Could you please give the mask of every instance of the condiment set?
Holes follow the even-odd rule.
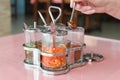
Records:
[[[61,14],[61,9],[58,7],[54,6],[50,6],[48,9],[52,22],[48,25],[45,20],[41,13],[38,11],[39,14],[44,24],[43,26],[39,26],[34,23],[34,26],[29,27],[24,23],[25,41],[25,42],[23,45],[25,53],[25,59],[24,61],[25,67],[30,68],[37,68],[41,70],[44,74],[53,75],[58,75],[63,74],[68,72],[72,69],[78,67],[86,65],[86,62],[92,61],[96,61],[98,62],[103,60],[103,56],[99,54],[90,53],[84,54],[84,49],[86,46],[84,42],[84,28],[80,27],[76,27],[72,28],[72,26],[66,27],[65,25],[61,23],[57,23],[57,21],[59,18]],[[57,9],[59,10],[59,14],[55,20],[52,14],[51,9]],[[74,9],[74,8],[73,7],[72,15],[73,17]],[[70,21],[72,21],[71,19]],[[74,35],[74,39],[73,37]],[[76,37],[77,36],[79,37]]]

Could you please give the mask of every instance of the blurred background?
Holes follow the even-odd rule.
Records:
[[[33,22],[36,21],[38,25],[43,25],[43,24],[37,12],[39,10],[43,15],[48,24],[51,22],[50,15],[49,17],[48,11],[48,7],[51,5],[53,5],[61,7],[62,11],[62,14],[58,22],[66,24],[67,22],[68,21],[69,21],[71,13],[71,8],[69,7],[70,1],[68,0],[41,0],[34,2],[36,3],[31,3],[31,0],[0,0],[0,37],[16,34],[24,32],[23,31],[23,24],[24,22],[29,25],[33,25]],[[84,27],[85,29],[85,34],[90,35],[91,35],[108,38],[115,39],[119,40],[120,38],[120,20],[118,20],[106,14],[100,14],[86,15],[81,13],[77,11],[75,11],[73,20],[79,25],[77,26]],[[53,9],[53,14],[56,16],[58,13],[58,11],[54,10]]]

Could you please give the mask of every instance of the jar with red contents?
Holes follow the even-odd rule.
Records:
[[[84,28],[82,27],[77,26],[79,27],[72,29],[67,29],[68,33],[67,38],[70,42],[69,50],[68,54],[70,54],[69,57],[69,61],[70,63],[68,64],[80,63],[78,62],[82,61],[82,59],[84,48],[85,47],[84,44]]]
[[[62,30],[58,29],[60,30],[55,30],[54,34],[52,34],[49,30],[48,28],[46,32],[44,29],[43,33],[41,30],[42,36],[42,42],[41,55],[41,59],[42,69],[49,71],[59,71],[67,69],[67,56],[66,58],[67,54],[67,48],[66,46],[67,42],[66,35],[67,37],[67,32],[66,30]]]

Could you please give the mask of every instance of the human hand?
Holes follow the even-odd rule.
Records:
[[[76,4],[76,5],[75,9],[85,14],[89,14],[98,13],[106,13],[106,9],[108,6],[112,7],[108,4],[110,4],[110,0],[72,0],[70,1],[70,5],[72,8],[74,1]]]
[[[110,15],[120,20],[120,9],[119,11],[120,7],[120,0],[70,0],[70,7],[73,7],[73,4],[75,1],[76,5],[75,9],[85,14],[89,14],[100,13],[105,13]]]

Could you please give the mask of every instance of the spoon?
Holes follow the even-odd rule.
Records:
[[[62,12],[60,8],[55,6],[50,6],[48,9],[50,16],[52,20],[52,23],[50,25],[50,29],[52,34],[53,44],[53,48],[55,48],[55,41],[56,43],[55,34],[55,23],[57,22],[61,15],[61,11]],[[58,14],[57,18],[54,18],[52,13],[51,10],[52,9],[58,9],[59,11],[59,16]]]
[[[47,24],[43,16],[40,11],[38,11],[39,15],[41,18],[45,26],[47,26]]]
[[[67,22],[69,28],[71,29],[74,28],[72,29],[77,28],[77,24],[72,20],[74,15],[75,9],[75,7],[76,5],[74,1],[72,12],[71,15],[69,22]]]
[[[61,8],[54,6],[50,6],[48,10],[53,23],[55,24],[58,20],[60,18],[61,14],[62,13]],[[51,11],[52,7],[54,9],[58,9],[59,10],[59,14],[56,18],[56,20],[53,16]]]
[[[23,27],[24,30],[28,29],[28,26],[24,21],[23,25],[24,23],[24,29]]]

